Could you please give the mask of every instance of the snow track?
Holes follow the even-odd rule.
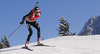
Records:
[[[99,45],[100,41],[100,35],[95,35],[91,36],[68,36],[58,37],[50,39],[49,39],[42,41],[40,41],[44,44],[51,45],[51,46],[55,46],[56,47],[52,47],[38,46],[37,47],[32,45],[36,45],[36,43],[32,43],[30,44],[30,48],[34,49],[32,50],[34,51],[25,50],[27,49],[23,49],[21,48],[25,45],[14,46],[16,47],[7,48],[0,50],[0,54],[100,54],[100,43]]]

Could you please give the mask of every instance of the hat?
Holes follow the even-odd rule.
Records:
[[[37,11],[35,10],[40,10],[38,6],[35,6],[34,10]]]

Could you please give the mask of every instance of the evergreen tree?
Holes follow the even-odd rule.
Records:
[[[71,35],[75,35],[75,33],[70,33],[69,35],[69,27],[70,23],[66,20],[68,19],[65,19],[62,15],[59,20],[60,22],[59,26],[57,27],[60,28],[56,30],[60,31],[57,33],[61,36],[66,36]]]
[[[9,41],[7,39],[5,35],[3,40],[3,37],[0,42],[0,49],[6,48],[10,47]]]

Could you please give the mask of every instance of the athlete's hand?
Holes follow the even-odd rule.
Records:
[[[23,21],[19,23],[23,25],[25,23]]]

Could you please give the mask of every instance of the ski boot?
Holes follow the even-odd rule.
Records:
[[[38,47],[39,46],[42,46],[45,45],[39,42],[37,42]]]
[[[40,42],[40,38],[38,38],[37,45],[40,46],[45,45],[41,43]]]

